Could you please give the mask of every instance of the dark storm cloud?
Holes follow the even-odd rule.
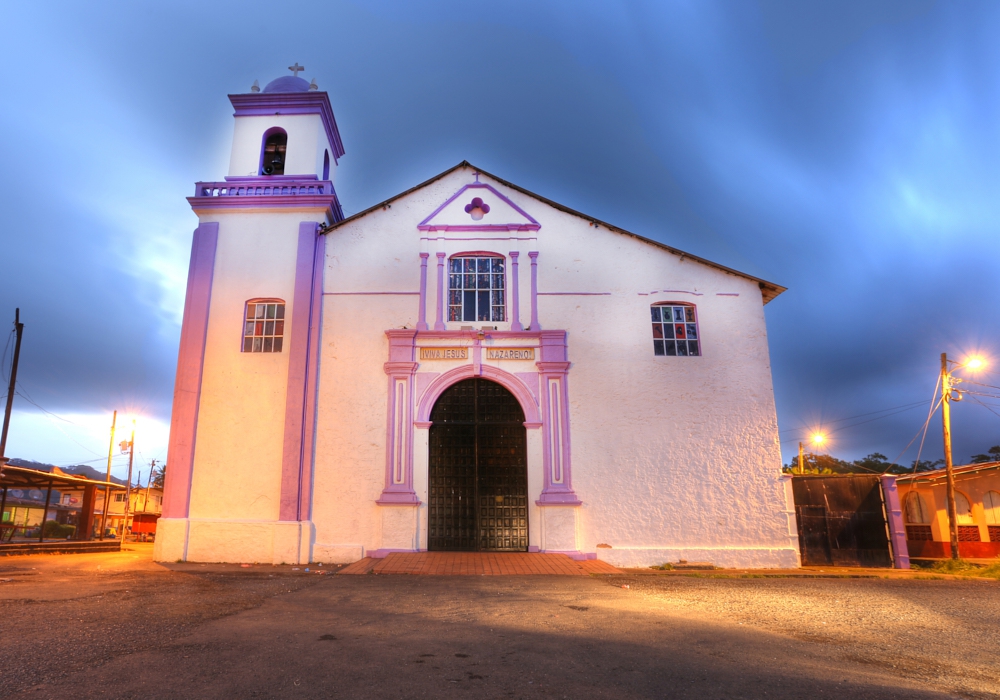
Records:
[[[1000,363],[996,283],[1000,98],[1000,11],[995,4],[907,2],[765,2],[610,4],[326,3],[287,11],[269,3],[228,5],[38,5],[8,10],[2,83],[6,165],[0,175],[5,269],[0,280],[0,315],[20,305],[27,321],[22,378],[28,392],[49,411],[97,411],[130,402],[167,417],[190,232],[195,222],[184,201],[196,180],[219,178],[226,172],[232,112],[225,95],[274,78],[296,59],[330,96],[347,149],[337,188],[348,212],[358,211],[465,159],[558,201],[653,238],[790,287],[767,308],[773,371],[786,455],[803,427],[930,398],[939,353],[981,349]],[[922,423],[926,409],[917,408],[835,433],[834,452],[852,458],[877,449],[894,458]],[[1000,442],[1000,417],[969,401],[955,410],[957,459]],[[939,429],[932,428],[925,451],[939,455]]]

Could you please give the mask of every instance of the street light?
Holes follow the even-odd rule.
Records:
[[[947,482],[946,492],[949,526],[951,558],[956,561],[959,557],[958,535],[957,528],[957,511],[955,499],[955,487],[952,454],[950,418],[950,404],[953,399],[952,394],[952,387],[962,381],[959,377],[952,377],[952,372],[961,369],[967,369],[973,372],[985,368],[986,362],[982,357],[976,356],[969,357],[963,362],[948,361],[947,353],[941,353],[942,416],[944,452]],[[956,391],[955,400],[961,400],[961,393]],[[949,362],[956,367],[952,370],[948,369]]]
[[[814,447],[818,447],[824,444],[826,440],[826,436],[820,432],[815,432],[810,436],[810,441]],[[799,459],[798,466],[800,474],[804,473],[804,451],[803,442],[799,441]]]

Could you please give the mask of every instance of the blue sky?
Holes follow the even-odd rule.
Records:
[[[103,462],[111,410],[139,415],[137,443],[142,460],[164,459],[188,252],[195,219],[184,200],[197,180],[219,179],[226,171],[232,118],[226,95],[272,79],[296,60],[329,92],[347,151],[338,174],[338,191],[347,213],[357,212],[464,159],[548,197],[630,230],[789,287],[766,308],[778,412],[786,462],[806,429],[823,424],[833,431],[832,454],[851,459],[877,450],[895,459],[924,423],[941,353],[981,352],[995,361],[980,381],[1000,386],[997,267],[1000,254],[1000,7],[997,3],[736,1],[643,3],[519,2],[327,2],[298,7],[261,3],[7,3],[0,12],[5,27],[0,78],[6,165],[0,173],[4,268],[0,278],[0,322],[20,306],[26,329],[8,455],[62,464]],[[1000,401],[981,397],[954,406],[956,461],[1000,443]],[[923,456],[941,457],[938,421],[929,430]],[[841,420],[890,407],[908,407],[878,420]]]

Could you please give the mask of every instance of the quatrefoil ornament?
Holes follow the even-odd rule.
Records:
[[[470,203],[465,206],[465,212],[470,214],[473,220],[478,221],[482,219],[486,213],[489,213],[490,209],[489,205],[484,203],[482,199],[478,197],[474,197]]]

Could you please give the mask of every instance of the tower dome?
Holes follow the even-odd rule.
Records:
[[[268,83],[263,89],[263,93],[284,93],[309,92],[310,83],[304,79],[296,76],[282,76]]]

